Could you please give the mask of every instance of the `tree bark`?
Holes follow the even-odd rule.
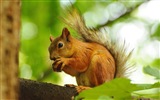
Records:
[[[20,81],[20,87],[19,100],[71,100],[76,93],[77,93],[75,88],[73,87],[64,87],[56,85],[49,83],[40,82],[31,80],[23,79],[18,80]]]
[[[0,99],[3,100],[14,100],[18,99],[18,61],[19,42],[19,38],[20,22],[20,4],[19,0],[0,0]]]

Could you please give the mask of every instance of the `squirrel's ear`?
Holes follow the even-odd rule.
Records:
[[[66,39],[68,42],[70,39],[70,33],[67,28],[63,28],[61,37],[64,39]]]
[[[53,36],[50,36],[50,41],[52,42],[54,40]]]

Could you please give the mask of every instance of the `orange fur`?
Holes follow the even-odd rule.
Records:
[[[105,82],[113,79],[115,74],[115,61],[114,59],[107,49],[103,46],[97,43],[89,42],[83,42],[79,40],[72,37],[69,32],[68,29],[64,28],[61,36],[53,40],[53,38],[49,40],[51,40],[51,44],[49,48],[50,56],[51,59],[55,61],[53,64],[53,68],[55,71],[59,71],[57,69],[63,70],[66,73],[76,77],[77,83],[79,85],[87,86],[92,87],[99,85]],[[62,43],[64,45],[61,47]]]

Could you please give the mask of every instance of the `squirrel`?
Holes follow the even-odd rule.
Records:
[[[83,18],[78,10],[74,8],[70,8],[72,9],[67,9],[67,17],[62,17],[62,19],[67,25],[75,30],[83,39],[83,40],[78,39],[71,36],[70,32],[67,28],[63,28],[61,36],[58,37],[54,39],[51,35],[50,38],[51,43],[48,49],[49,51],[50,59],[54,61],[52,65],[53,70],[57,72],[59,72],[63,71],[68,74],[76,77],[76,79],[78,86],[90,87],[94,87],[102,84],[111,80],[112,80],[117,77],[126,77],[128,72],[129,72],[130,65],[128,65],[128,59],[130,58],[132,51],[128,53],[126,53],[126,49],[125,42],[121,43],[123,45],[120,45],[118,41],[114,41],[109,37],[107,32],[104,33],[100,30],[93,28],[88,28],[85,23],[84,18]],[[81,88],[85,90],[89,88]]]

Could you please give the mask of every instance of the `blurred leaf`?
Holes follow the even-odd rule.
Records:
[[[158,100],[160,96],[160,91],[159,92],[160,88],[152,88],[152,89],[140,90],[140,91],[136,91],[132,93],[133,96],[139,96],[139,97],[143,97],[143,98],[150,98],[150,99],[152,100],[152,99]],[[151,99],[151,98],[153,98]]]
[[[160,58],[158,58],[154,60],[151,64],[151,66],[158,68],[160,71]]]
[[[132,82],[128,79],[122,78],[118,78],[103,84],[92,89],[86,90],[82,92],[77,96],[76,96],[75,100],[82,100],[80,99],[87,100],[118,100],[131,100],[131,96],[134,97],[132,96],[136,97],[136,100],[139,100],[141,98],[158,98],[160,90],[159,92],[158,89],[160,89],[160,83],[158,82],[154,84],[133,84],[129,82]]]
[[[80,0],[76,0],[75,4],[74,4],[76,8],[77,6],[78,10],[79,8],[82,14],[85,12],[87,11],[85,10],[89,11],[88,10],[92,9],[92,7],[94,7],[96,2],[93,1],[95,0],[89,0],[91,1],[85,0],[83,2]],[[88,3],[89,5],[91,7],[88,7]]]
[[[160,82],[156,82],[158,83],[154,83],[152,86],[152,88],[158,88],[159,87],[160,89]]]
[[[160,23],[159,23],[157,24],[156,24],[155,28],[156,26],[156,28],[151,36],[152,38],[156,38],[156,39],[160,40]]]
[[[61,78],[60,78],[58,73],[54,73],[52,70],[52,73],[51,73],[46,76],[42,76],[42,78],[38,80],[51,83],[56,83],[61,81]]]
[[[21,42],[21,46],[20,51],[24,56],[25,54],[25,61],[21,61],[24,59],[19,58],[20,62],[24,62],[20,64],[21,76],[19,76],[24,78],[24,75],[28,75],[31,79],[35,79],[36,80],[45,76],[45,80],[49,81],[56,82],[59,80],[59,76],[57,74],[53,73],[50,75],[43,74],[45,73],[45,72],[49,67],[49,63],[50,59],[49,58],[48,47],[50,43],[49,38],[50,34],[53,34],[55,37],[60,31],[62,26],[61,25],[58,20],[58,16],[60,15],[60,4],[58,1],[60,0],[54,0],[54,2],[51,0],[40,0],[42,1],[36,0],[33,1],[29,0],[22,0],[21,17],[22,22],[22,26],[21,37],[22,35]],[[33,72],[30,74],[26,74],[25,70],[28,71],[27,68],[31,70],[30,72]],[[26,65],[30,67],[23,66]]]
[[[155,77],[156,79],[160,79],[160,70],[156,69],[158,68],[152,68],[154,67],[146,66],[148,67],[144,67],[144,69],[143,69],[145,73]]]
[[[138,86],[140,90],[150,89],[155,88],[159,88],[160,86],[160,82],[157,82],[153,84],[137,84],[137,86]]]
[[[97,99],[101,97],[101,96],[110,97],[114,97],[114,99],[122,100],[126,100],[131,99],[131,94],[133,91],[141,89],[141,88],[134,84],[131,84],[129,79],[122,78],[119,78],[115,79],[109,82],[103,84],[99,86],[89,90],[84,91],[77,96],[76,99],[77,100],[79,100],[81,98],[85,98],[85,100],[90,99]]]

